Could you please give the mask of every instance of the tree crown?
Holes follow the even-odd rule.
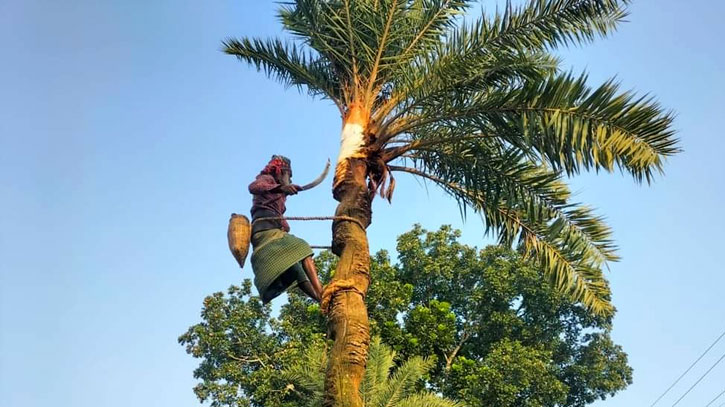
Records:
[[[554,285],[603,315],[612,312],[609,287],[601,272],[607,263],[618,259],[609,227],[589,207],[571,201],[571,194],[563,178],[585,171],[624,171],[638,182],[649,182],[662,170],[666,158],[680,151],[672,128],[673,115],[651,98],[620,90],[614,79],[593,87],[589,86],[586,73],[562,72],[555,48],[583,44],[610,34],[627,15],[627,0],[531,0],[518,7],[509,2],[499,10],[473,18],[463,18],[474,1],[460,0],[296,0],[283,3],[278,14],[283,26],[292,36],[290,40],[243,38],[224,41],[224,50],[289,86],[294,86],[335,102],[344,118],[353,107],[366,118],[364,156],[368,158],[370,189],[391,200],[395,184],[394,172],[408,173],[439,186],[459,202],[464,213],[471,208],[483,217],[487,232],[496,233],[505,245],[517,244],[522,251],[542,264]]]

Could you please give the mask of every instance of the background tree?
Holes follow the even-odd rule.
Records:
[[[481,213],[488,231],[496,232],[505,245],[517,244],[526,255],[536,259],[553,285],[602,315],[611,313],[609,286],[600,271],[605,262],[617,259],[608,227],[587,207],[570,202],[570,192],[561,178],[584,170],[611,171],[617,168],[632,175],[637,182],[650,181],[665,159],[678,151],[672,128],[672,117],[651,100],[620,91],[612,80],[595,87],[588,86],[586,76],[561,71],[553,50],[558,46],[585,43],[610,33],[625,18],[627,0],[531,0],[516,8],[508,2],[501,11],[464,21],[461,17],[474,0],[295,0],[281,4],[279,16],[284,29],[293,34],[293,40],[229,39],[224,50],[285,83],[334,102],[342,117],[342,140],[333,185],[333,197],[340,202],[336,214],[355,218],[358,222],[340,221],[333,223],[333,252],[341,258],[332,282],[322,295],[334,344],[327,372],[326,406],[361,406],[358,388],[363,377],[369,339],[368,317],[364,300],[370,280],[368,243],[365,228],[371,223],[371,202],[375,191],[390,199],[395,185],[390,172],[399,171],[421,177],[443,188],[463,205]]]
[[[459,233],[446,226],[435,232],[427,232],[417,226],[398,238],[397,264],[392,263],[388,252],[380,251],[372,257],[368,309],[373,334],[379,336],[399,354],[399,361],[418,356],[429,357],[433,364],[425,380],[430,389],[473,406],[486,405],[501,407],[565,406],[581,407],[624,389],[633,379],[625,352],[610,339],[611,316],[596,315],[550,285],[541,283],[543,270],[513,251],[499,247],[489,247],[481,251],[458,242]],[[217,293],[205,299],[201,323],[193,326],[180,339],[189,353],[202,360],[194,375],[201,381],[194,390],[202,401],[211,400],[214,407],[229,406],[295,407],[306,400],[293,390],[280,372],[303,359],[306,347],[317,349],[324,343],[325,319],[318,306],[307,301],[303,296],[292,294],[275,319],[252,293],[249,281],[241,288],[231,287],[227,295]],[[323,253],[317,258],[321,279],[328,282],[338,259],[329,253]]]

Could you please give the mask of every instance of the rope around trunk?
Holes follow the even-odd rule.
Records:
[[[258,221],[269,220],[276,220],[299,221],[304,221],[327,220],[340,220],[349,221],[358,224],[362,229],[366,229],[366,228],[361,221],[353,217],[347,216],[314,216],[302,217],[298,216],[290,217],[285,217],[281,216],[279,217],[262,217],[255,219],[252,223],[252,225]]]

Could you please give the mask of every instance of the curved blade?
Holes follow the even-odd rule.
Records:
[[[308,190],[320,184],[326,177],[329,171],[330,165],[330,161],[329,158],[322,174],[317,178],[313,181],[303,186],[301,186],[300,190],[303,191]]]

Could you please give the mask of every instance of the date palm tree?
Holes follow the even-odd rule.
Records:
[[[500,10],[473,18],[464,16],[474,2],[467,0],[291,0],[281,3],[278,17],[291,39],[227,39],[224,50],[279,81],[335,103],[342,117],[341,145],[333,183],[333,196],[339,203],[335,215],[348,217],[333,224],[332,248],[340,260],[332,283],[324,290],[323,307],[328,314],[329,332],[334,341],[326,375],[325,406],[362,406],[359,388],[364,375],[369,343],[369,328],[364,299],[369,283],[369,253],[366,228],[371,223],[371,203],[376,194],[392,199],[396,172],[411,174],[439,186],[457,200],[463,212],[472,210],[481,215],[487,232],[496,233],[502,244],[515,245],[545,268],[552,283],[597,313],[611,313],[610,290],[601,268],[618,259],[608,226],[587,206],[572,202],[565,178],[583,171],[621,171],[630,174],[636,182],[649,183],[662,169],[665,158],[679,151],[672,125],[673,116],[651,99],[621,90],[614,80],[590,87],[586,75],[563,71],[553,51],[558,47],[582,44],[610,34],[627,15],[628,0],[531,0],[517,7],[507,2]]]
[[[374,338],[370,345],[369,356],[360,392],[364,405],[368,407],[464,407],[461,403],[442,397],[429,391],[419,391],[416,386],[432,368],[434,364],[432,360],[418,356],[409,358],[396,367],[396,352],[381,342],[380,338]],[[297,392],[305,401],[304,407],[321,407],[324,397],[324,393],[326,353],[322,346],[312,346],[298,362],[284,370],[282,375],[292,383],[286,388]]]

